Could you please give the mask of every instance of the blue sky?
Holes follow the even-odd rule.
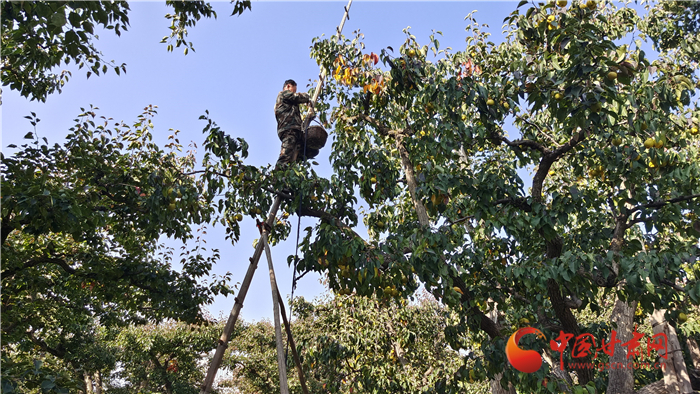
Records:
[[[318,78],[319,68],[308,53],[312,38],[323,35],[331,36],[340,22],[346,1],[305,2],[281,2],[253,1],[252,10],[231,18],[232,5],[227,2],[213,3],[219,19],[201,20],[189,32],[188,41],[192,41],[196,51],[184,56],[181,48],[171,53],[159,42],[168,32],[169,21],[163,16],[170,11],[161,1],[130,3],[130,29],[118,37],[110,31],[102,32],[96,46],[107,58],[127,65],[127,73],[117,76],[114,72],[86,79],[84,71],[70,65],[73,76],[61,93],[50,96],[45,103],[31,102],[5,87],[2,102],[2,148],[5,155],[13,153],[6,145],[23,143],[22,137],[33,128],[23,117],[34,111],[42,121],[38,124],[37,135],[48,138],[51,144],[62,141],[82,107],[97,106],[101,115],[131,124],[148,104],[158,105],[158,114],[154,120],[155,138],[161,145],[165,144],[170,128],[180,130],[180,142],[192,141],[201,146],[205,124],[197,118],[207,110],[220,127],[232,136],[245,138],[250,146],[248,164],[265,165],[276,162],[280,147],[273,110],[276,96],[287,78],[295,79],[303,92],[310,80]],[[405,39],[403,29],[410,26],[419,43],[425,44],[433,29],[442,31],[441,46],[460,50],[465,48],[465,16],[476,9],[477,22],[488,24],[494,43],[502,41],[501,28],[505,17],[516,8],[518,2],[398,2],[354,1],[343,32],[347,37],[358,28],[364,34],[367,51],[378,52],[389,45],[397,50]],[[252,242],[258,235],[253,220],[245,218],[240,242],[233,246],[226,241],[220,225],[208,231],[207,246],[221,250],[222,259],[213,271],[218,274],[233,272],[234,283],[242,280],[253,252]],[[265,260],[261,262],[242,311],[245,320],[272,318],[272,304]],[[291,290],[291,271],[286,264],[287,256],[293,254],[297,219],[292,217],[293,232],[289,239],[272,249],[281,293],[288,296]],[[309,274],[300,281],[295,295],[313,298],[325,293],[318,276]],[[210,309],[213,315],[228,314],[233,304],[233,297],[219,297]],[[329,142],[316,160],[320,163],[317,170],[321,176],[330,176]],[[306,217],[301,223],[302,229],[315,223]]]

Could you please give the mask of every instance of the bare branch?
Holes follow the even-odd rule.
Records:
[[[686,292],[686,290],[682,287],[670,281],[665,279],[661,279],[660,282],[661,283],[670,287],[679,292]]]
[[[341,115],[342,119],[347,122],[355,122],[358,120],[362,120],[372,125],[376,129],[379,134],[386,136],[397,136],[403,133],[402,131],[393,129],[381,123],[375,119],[365,114],[358,114],[360,115],[351,116]]]
[[[650,209],[657,209],[669,204],[673,204],[675,203],[687,201],[700,197],[700,194],[695,194],[693,195],[683,196],[667,200],[656,201],[651,203],[644,204],[632,209],[630,212],[630,216],[634,212],[649,208]]]
[[[45,342],[39,339],[34,336],[34,332],[32,329],[31,331],[27,331],[27,335],[32,342],[44,351],[49,353],[59,358],[63,358],[66,352],[61,349],[57,349],[49,347]]]
[[[552,137],[543,131],[538,125],[527,120],[525,118],[519,117],[520,120],[530,126],[535,127],[538,131],[538,132],[546,137],[556,145],[558,145],[558,142]]]
[[[535,141],[529,140],[519,140],[511,141],[507,138],[505,136],[501,136],[496,134],[492,134],[492,138],[503,142],[507,145],[513,147],[525,147],[539,151],[544,154],[550,153],[550,150],[546,148],[546,147]]]
[[[504,204],[508,204],[523,210],[527,212],[531,212],[532,208],[525,198],[521,197],[517,197],[515,198],[507,198],[501,199],[494,201],[494,205]]]
[[[23,270],[43,264],[55,264],[61,267],[65,271],[70,274],[75,274],[76,270],[68,265],[64,260],[59,258],[45,257],[37,257],[31,259],[26,262],[22,266],[14,268],[10,268],[2,272],[0,275],[3,279],[8,279],[13,277],[17,273]]]

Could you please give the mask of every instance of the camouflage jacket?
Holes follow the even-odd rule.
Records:
[[[285,130],[294,129],[300,130],[302,126],[302,121],[299,106],[300,103],[308,103],[310,99],[307,93],[293,93],[288,90],[282,90],[277,97],[275,107],[275,114],[278,125],[277,130],[278,134]]]

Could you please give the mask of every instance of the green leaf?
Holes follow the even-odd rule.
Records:
[[[651,294],[655,294],[655,288],[654,284],[648,282],[644,284],[647,291]]]
[[[50,380],[44,380],[41,384],[42,391],[43,390],[49,390],[55,387],[56,386],[55,382],[54,382]]]
[[[61,8],[51,16],[50,20],[50,24],[57,28],[59,28],[66,24],[66,18],[63,9]]]

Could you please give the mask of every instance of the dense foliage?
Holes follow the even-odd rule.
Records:
[[[696,35],[685,36],[683,19],[696,19],[697,7],[682,3],[648,5],[650,11],[642,16],[631,8],[593,2],[549,2],[516,9],[506,21],[506,41],[498,46],[488,40],[488,34],[470,16],[466,49],[440,48],[437,32],[424,47],[407,31],[407,41],[396,51],[389,47],[377,55],[365,52],[361,35],[344,41],[316,40],[311,54],[333,77],[325,87],[322,120],[333,124],[336,136],[331,157],[336,175],[324,185],[329,196],[321,206],[335,220],[323,220],[306,239],[304,268],[329,272],[332,287],[365,294],[409,295],[419,282],[462,317],[453,337],[468,336],[481,345],[486,357],[478,367],[494,379],[500,374],[522,391],[557,390],[557,385],[542,386],[544,379],[555,379],[549,366],[527,376],[507,367],[503,347],[512,326],[525,317],[552,339],[561,331],[577,335],[588,332],[605,339],[614,328],[623,342],[631,337],[636,304],[646,317],[657,309],[668,310],[667,318],[700,305],[698,267],[700,144],[698,129]],[[631,392],[634,381],[630,372],[577,369],[574,383],[612,392]],[[601,304],[610,294],[618,300],[611,320],[581,325],[574,311],[588,309],[598,314],[605,310]],[[362,216],[371,238],[364,241],[346,227],[357,226],[355,189],[370,207]],[[643,39],[650,39],[659,51],[652,57],[643,50]],[[499,320],[489,319],[485,314],[498,308]],[[559,386],[571,391],[572,381],[560,381]],[[544,342],[532,345],[542,350],[550,344]],[[638,379],[637,387],[650,382]],[[616,355],[625,359],[623,348]],[[377,66],[377,56],[386,67]]]
[[[203,308],[218,294],[230,294],[227,277],[213,278],[207,283],[199,283],[198,278],[208,277],[219,251],[208,251],[196,230],[211,220],[215,209],[203,184],[187,174],[194,165],[193,155],[179,156],[175,152],[181,148],[174,134],[165,152],[150,140],[155,108],[149,106],[132,126],[100,117],[93,107],[81,114],[64,144],[51,146],[37,135],[41,128],[38,117],[29,117],[36,129],[25,136],[33,141],[22,146],[18,153],[2,159],[2,329],[3,349],[17,355],[42,351],[65,361],[80,375],[90,365],[99,364],[100,354],[89,349],[99,327],[118,327],[126,324],[173,319],[195,322],[203,321]],[[194,248],[182,250],[177,261],[173,251],[159,246],[161,234],[183,241],[194,240]],[[7,376],[3,368],[3,379],[16,386],[22,376]],[[182,265],[175,271],[173,264]]]
[[[56,68],[74,63],[80,68],[88,67],[87,77],[112,70],[116,73],[126,72],[126,63],[118,64],[106,58],[93,44],[99,38],[99,29],[112,30],[118,35],[128,29],[130,8],[127,2],[92,1],[88,2],[64,1],[2,1],[2,84],[33,100],[45,101],[50,93],[59,92],[72,75],[67,69],[59,72]],[[203,1],[169,1],[165,3],[174,8],[174,12],[165,16],[171,21],[170,32],[162,41],[169,51],[184,44],[186,55],[193,45],[185,40],[188,28],[194,26],[201,17],[217,17],[211,5]],[[250,0],[232,0],[234,7],[232,15],[239,15],[252,6]]]
[[[445,341],[445,328],[450,325],[451,315],[434,300],[423,299],[415,305],[372,298],[337,295],[332,298],[313,303],[300,299],[295,300],[294,305],[296,319],[292,325],[295,340],[302,362],[310,392],[365,393],[377,392],[410,393],[427,391],[446,376],[462,373],[469,377],[469,366],[473,364],[473,360],[463,367],[461,357]],[[228,385],[244,392],[279,392],[274,331],[270,322],[263,322],[245,325],[233,340],[230,352],[224,364],[234,372]],[[301,393],[298,376],[290,354],[288,358],[288,377],[291,392]]]
[[[188,241],[194,238],[192,226],[219,221],[233,242],[239,239],[242,214],[262,218],[276,194],[285,200],[270,237],[273,243],[290,235],[289,214],[318,217],[317,225],[306,229],[297,268],[323,272],[339,297],[319,305],[298,302],[295,334],[313,390],[325,392],[459,392],[481,390],[489,379],[492,391],[632,393],[662,379],[662,371],[569,368],[570,348],[561,356],[566,370],[560,372],[548,340],[526,339],[524,345],[545,353],[548,362],[535,373],[523,374],[508,365],[504,352],[505,341],[519,326],[535,326],[552,340],[562,332],[609,341],[613,329],[622,343],[657,310],[677,329],[686,368],[694,368],[685,338],[698,338],[700,205],[700,110],[697,99],[699,42],[697,32],[698,4],[681,2],[644,3],[645,13],[614,3],[559,1],[533,4],[523,1],[506,20],[504,43],[490,43],[488,33],[469,14],[465,49],[441,48],[437,31],[422,46],[408,29],[403,45],[367,53],[360,33],[350,39],[315,39],[310,53],[329,74],[317,112],[334,137],[331,158],[334,175],[321,179],[307,162],[292,166],[281,173],[245,164],[247,143],[226,134],[205,114],[205,156],[199,168],[191,157],[164,151],[151,142],[153,107],[131,126],[99,118],[93,108],[82,113],[64,146],[43,144],[33,131],[19,153],[2,160],[3,366],[3,391],[27,389],[63,392],[123,362],[128,386],[111,389],[189,392],[201,376],[194,365],[212,344],[208,330],[186,324],[204,321],[201,308],[216,294],[230,292],[223,277],[203,286],[196,281],[208,274],[219,253],[208,254],[202,242],[181,257],[182,270],[171,268],[173,256],[156,245],[161,234]],[[251,390],[276,391],[273,342],[269,324],[244,325],[226,361],[234,372],[233,384]],[[47,83],[16,80],[13,88],[40,100],[62,82],[47,70],[64,56],[43,63],[31,54],[25,59]],[[54,3],[68,14],[66,22],[56,13],[28,30],[41,33],[45,27],[65,41],[72,35],[59,28],[71,21],[70,4]],[[184,320],[183,325],[134,327],[120,331],[120,343],[106,343],[103,333],[133,323],[157,322],[166,319]],[[3,61],[12,49],[24,57],[23,47],[5,36],[18,33],[28,22],[3,29]],[[422,284],[442,305],[404,306]],[[36,3],[3,3],[4,15],[32,15]],[[193,24],[193,18],[172,16],[175,43],[191,47],[177,31]],[[194,18],[208,13],[198,3],[175,3],[174,8]],[[598,351],[597,363],[627,359],[625,350],[618,345],[614,357]],[[172,377],[171,360],[188,376]],[[369,232],[367,240],[359,235],[360,219]],[[186,358],[178,345],[194,346]],[[122,359],[114,358],[113,346],[121,346]],[[181,148],[175,135],[169,149]],[[81,42],[93,54],[87,35]],[[277,193],[291,183],[294,191]]]

